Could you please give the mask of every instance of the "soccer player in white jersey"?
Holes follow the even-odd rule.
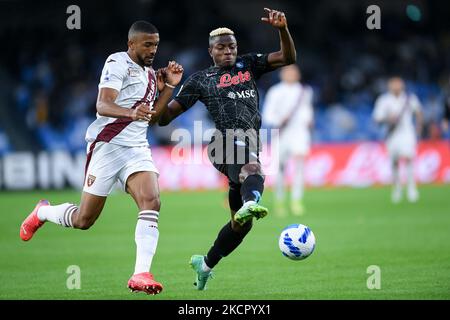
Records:
[[[421,105],[419,100],[416,95],[405,91],[405,85],[403,80],[399,77],[391,77],[388,82],[388,92],[381,95],[376,101],[373,116],[374,120],[378,123],[386,125],[387,129],[386,143],[387,151],[391,161],[392,169],[392,181],[393,185],[391,197],[394,203],[400,202],[402,197],[402,184],[400,174],[400,162],[404,159],[406,163],[407,181],[407,197],[410,202],[417,202],[419,195],[414,177],[414,160],[416,152],[417,137],[420,137],[422,126],[422,120]],[[414,126],[413,116],[416,116],[416,126]]]
[[[107,197],[118,180],[122,184],[123,189],[133,197],[139,210],[137,225],[135,230],[136,254],[135,272],[128,282],[128,287],[133,291],[140,291],[150,294],[157,294],[163,289],[162,285],[153,278],[150,268],[156,249],[159,236],[158,223],[160,204],[158,181],[158,171],[153,162],[147,138],[147,127],[154,123],[171,97],[175,87],[181,80],[183,68],[174,61],[170,61],[167,67],[155,72],[152,65],[159,43],[159,33],[155,26],[145,21],[137,21],[130,27],[128,35],[128,52],[117,52],[107,57],[101,76],[97,104],[97,118],[89,127],[86,134],[87,152],[84,186],[79,206],[69,203],[52,205],[46,200],[41,200],[20,227],[20,237],[27,242],[43,224],[48,221],[67,227],[86,230],[92,226],[102,211]]]
[[[267,124],[273,127],[279,128],[279,168],[276,180],[275,197],[275,212],[281,216],[286,215],[285,203],[285,171],[288,160],[293,159],[295,167],[295,171],[291,189],[291,199],[290,204],[291,212],[295,215],[300,215],[304,213],[303,199],[304,187],[304,163],[305,157],[309,154],[311,141],[311,130],[313,123],[313,109],[312,102],[313,92],[311,88],[300,83],[301,77],[301,73],[297,65],[293,64],[282,68],[280,74],[281,82],[270,88],[266,96],[263,112],[263,121]]]

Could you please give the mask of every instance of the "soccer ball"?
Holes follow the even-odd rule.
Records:
[[[290,259],[295,260],[302,260],[306,258],[312,254],[315,248],[315,237],[313,233],[310,228],[304,225],[300,224],[292,224],[283,229],[279,238],[279,247],[283,255]]]

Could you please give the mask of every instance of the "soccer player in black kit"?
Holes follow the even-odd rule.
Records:
[[[261,116],[259,110],[259,98],[255,80],[265,73],[296,62],[296,53],[293,41],[288,29],[287,20],[283,12],[265,8],[267,16],[260,19],[278,29],[280,37],[281,47],[279,51],[267,54],[259,54],[253,53],[237,56],[237,43],[233,31],[227,28],[219,28],[212,31],[209,38],[209,52],[215,65],[209,68],[192,74],[185,82],[176,96],[162,113],[154,116],[159,118],[159,124],[163,126],[188,109],[198,100],[204,104],[213,118],[217,130],[208,147],[208,154],[213,166],[229,179],[229,203],[231,211],[231,221],[222,228],[207,255],[192,255],[190,263],[196,274],[195,286],[199,291],[204,289],[215,265],[223,258],[237,248],[251,228],[253,217],[258,219],[266,216],[269,211],[258,203],[264,190],[264,178],[258,157],[259,147],[258,132],[261,126]]]

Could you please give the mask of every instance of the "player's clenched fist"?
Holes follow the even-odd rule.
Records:
[[[150,110],[149,105],[145,103],[141,103],[141,104],[136,107],[136,108],[131,110],[131,114],[130,116],[133,121],[142,120],[146,121],[150,121],[151,119],[151,115],[152,111]]]
[[[281,29],[281,28],[285,28],[287,25],[287,20],[285,15],[284,12],[273,10],[268,8],[264,8],[268,15],[267,17],[262,17],[261,20],[266,22],[273,26],[274,27]]]

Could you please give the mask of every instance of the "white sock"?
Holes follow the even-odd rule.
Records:
[[[295,170],[294,178],[292,186],[292,192],[291,197],[293,201],[297,201],[302,199],[303,198],[304,188],[304,184],[303,163],[303,159],[297,159],[295,162],[296,165]]]
[[[414,167],[413,160],[407,162],[407,174],[408,188],[410,191],[414,191],[417,189],[414,174]]]
[[[156,251],[159,235],[158,224],[159,212],[152,210],[142,210],[139,214],[135,232],[136,254],[136,261],[134,274],[149,272],[154,255]]]
[[[212,269],[205,263],[205,259],[203,259],[202,264],[202,270],[206,272],[210,272]]]
[[[400,171],[400,165],[399,162],[396,166],[395,163],[392,167],[392,177],[393,189],[398,192],[401,192],[401,188],[402,188],[401,184]]]
[[[243,207],[246,207],[252,205],[257,204],[257,202],[253,200],[249,200],[243,203]]]
[[[58,205],[54,206],[44,206],[40,207],[37,213],[39,220],[44,221],[49,221],[61,225],[65,227],[73,227],[72,219],[72,215],[76,212],[78,208],[75,204],[68,203]]]

